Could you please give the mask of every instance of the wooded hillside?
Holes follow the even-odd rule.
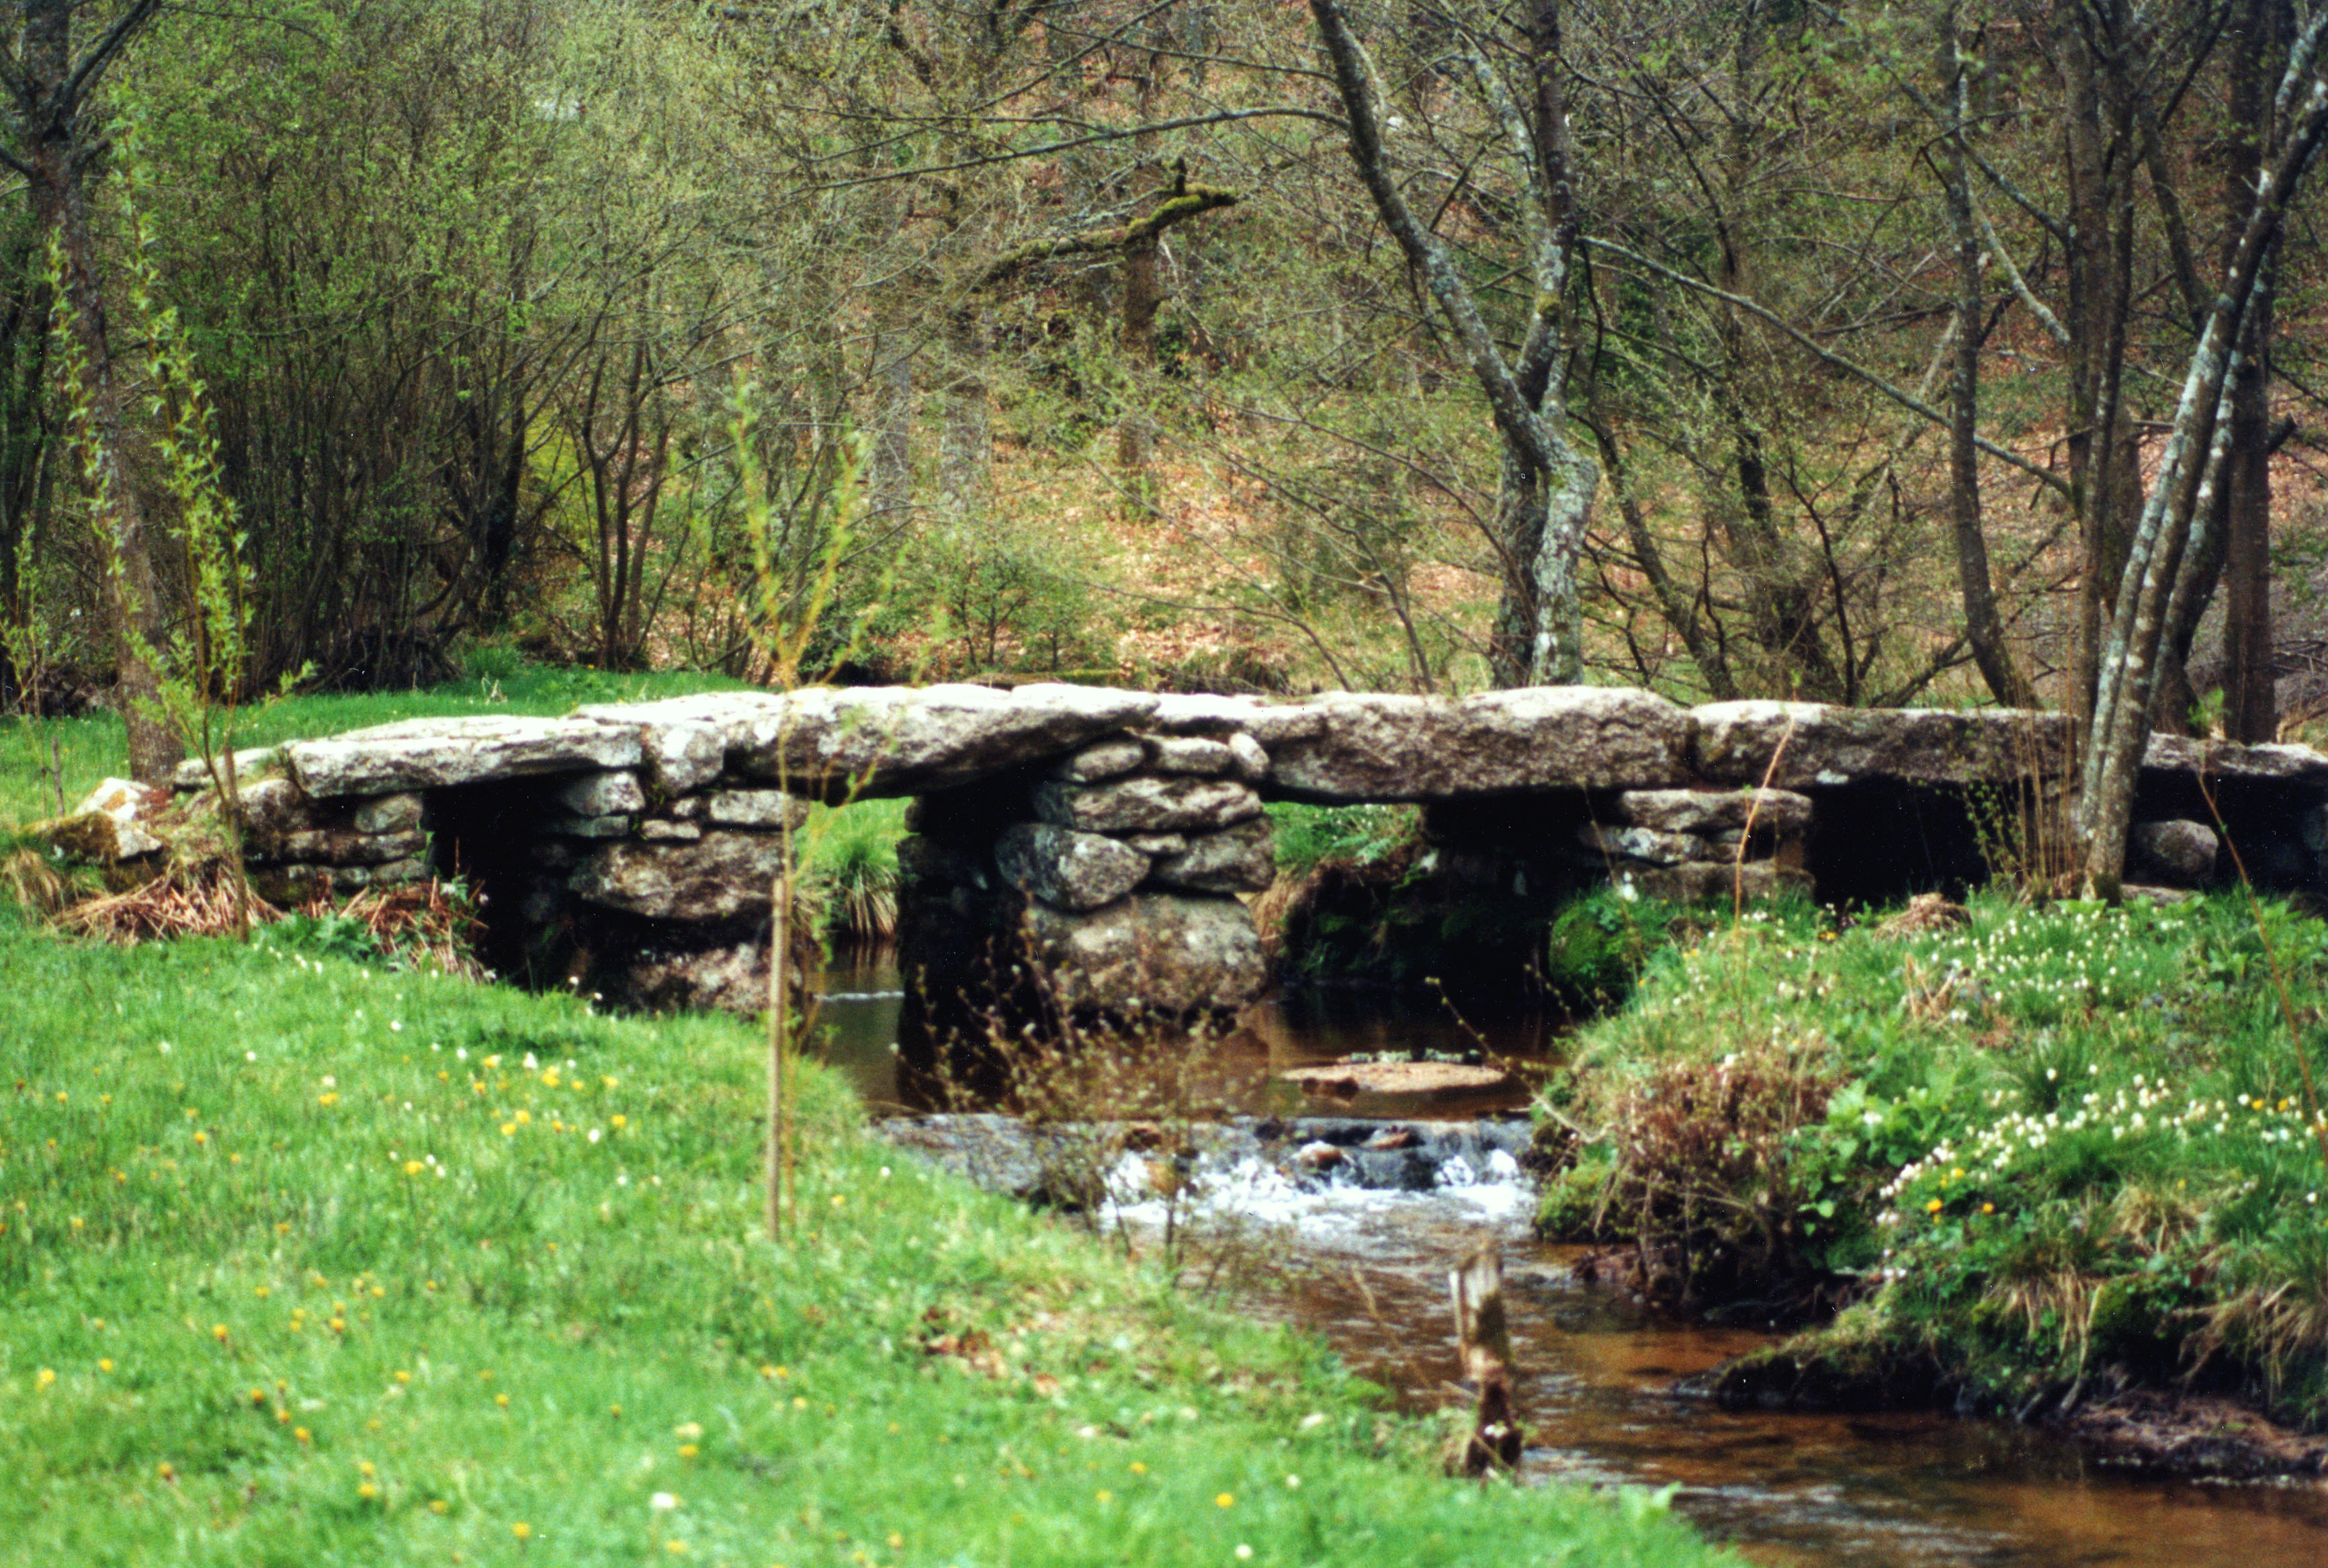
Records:
[[[646,0],[285,0],[228,12],[23,0],[3,61],[15,199],[0,220],[0,684],[33,707],[151,687],[176,669],[238,687],[409,684],[508,648],[622,668],[688,661],[748,675],[1086,674],[1174,686],[1445,690],[1578,679],[1646,683],[1682,698],[1778,695],[1862,705],[1987,698],[2096,715],[2087,775],[2106,782],[2143,718],[2256,740],[2308,712],[2318,647],[2314,204],[2303,183],[2323,126],[2317,16],[2287,0],[1446,5],[1204,0],[676,5]],[[148,768],[172,741],[130,701],[134,754]],[[218,666],[219,627],[243,629],[248,665]]]

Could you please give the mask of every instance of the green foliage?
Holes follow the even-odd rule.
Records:
[[[59,945],[0,914],[0,965],[12,998],[0,1057],[0,1561],[97,1563],[513,1562],[527,1554],[579,1566],[661,1561],[1151,1563],[1346,1561],[1375,1554],[1417,1564],[1507,1561],[1515,1543],[1592,1563],[1665,1567],[1721,1561],[1653,1501],[1451,1484],[1437,1472],[1429,1424],[1388,1415],[1315,1347],[1189,1301],[1075,1232],[971,1190],[867,1135],[837,1076],[803,1069],[798,1223],[777,1247],[759,1230],[755,1139],[765,1063],[755,1034],[722,1018],[615,1020],[574,1002],[300,953],[200,941],[119,951]]]
[[[1362,868],[1384,865],[1415,843],[1420,828],[1420,812],[1413,806],[1389,805],[1325,806],[1277,801],[1265,807],[1272,825],[1275,859],[1280,877],[1298,878],[1328,860],[1346,860]]]
[[[1806,912],[1762,914],[1653,958],[1631,1006],[1586,1030],[1580,1043],[1581,1091],[1563,1119],[1588,1131],[1577,1158],[1612,1163],[1611,1190],[1666,1193],[1635,1227],[1647,1241],[1744,1277],[1786,1237],[1798,1288],[1848,1280],[1869,1307],[1857,1321],[1907,1358],[1937,1357],[1944,1376],[2011,1412],[2113,1366],[2140,1379],[2190,1374],[2251,1393],[2287,1420],[2328,1427],[2328,1175],[2296,1051],[2310,1053],[2315,1082],[2328,1060],[2316,1033],[2292,1043],[2261,973],[2267,934],[2298,995],[2328,984],[2328,928],[2286,907],[2208,898],[2173,906],[2024,904],[1982,897],[1963,927],[1833,928]],[[1723,1112],[1739,1131],[1689,1146],[1681,1135],[1737,1072],[1777,1060],[1832,1086],[1779,1138],[1754,1131],[1784,1119]],[[1689,1191],[1687,1170],[1703,1179],[1700,1210],[1760,1216],[1734,1236],[1688,1228],[1669,1195]]]
[[[1554,997],[1572,1013],[1594,1013],[1619,1006],[1629,997],[1651,956],[1669,942],[1682,911],[1653,899],[1642,899],[1625,887],[1598,889],[1565,906],[1553,920],[1546,948],[1545,983]]]
[[[1097,611],[1072,543],[1065,537],[994,523],[935,527],[917,536],[905,553],[889,585],[889,597],[870,629],[881,639],[909,639],[927,646],[931,674],[961,675],[1001,672],[1073,674],[1112,659],[1113,651],[1101,640]]]
[[[839,808],[816,807],[802,832],[803,869],[806,895],[818,910],[827,935],[863,941],[881,940],[896,934],[899,883],[896,846],[906,831],[905,819],[910,803],[899,797],[855,802]]]

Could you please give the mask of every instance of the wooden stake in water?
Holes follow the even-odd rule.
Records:
[[[1449,1276],[1464,1378],[1478,1388],[1478,1405],[1473,1431],[1466,1443],[1462,1461],[1463,1472],[1476,1476],[1517,1465],[1524,1445],[1524,1432],[1514,1409],[1509,1329],[1503,1296],[1503,1282],[1499,1248],[1492,1240],[1483,1241]]]

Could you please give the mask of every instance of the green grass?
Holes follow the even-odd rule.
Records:
[[[1313,1346],[1163,1291],[1151,1275],[1080,1235],[926,1170],[868,1138],[844,1088],[806,1070],[795,1229],[778,1247],[759,1228],[759,1037],[726,1019],[614,1019],[573,1001],[365,966],[288,947],[199,941],[123,950],[67,946],[0,912],[0,1562],[95,1563],[548,1563],[1234,1564],[1264,1563],[1594,1562],[1681,1564],[1718,1560],[1652,1501],[1450,1482],[1437,1475],[1429,1427],[1389,1417]]]
[[[1839,929],[1808,906],[1788,905],[1652,956],[1634,1000],[1580,1041],[1580,1086],[1561,1113],[1574,1128],[1578,1173],[1557,1189],[1555,1224],[1575,1232],[1609,1199],[1603,1225],[1684,1251],[1701,1297],[1777,1297],[1813,1282],[1854,1284],[1866,1302],[1848,1325],[1855,1353],[1875,1341],[1936,1361],[1948,1381],[2006,1411],[2111,1375],[2157,1385],[2186,1376],[2246,1394],[2292,1422],[2328,1428],[2328,1183],[2296,1045],[2288,1038],[2265,952],[2276,952],[2300,1009],[2314,1083],[2328,1084],[2328,1054],[2314,1015],[2328,975],[2328,925],[2279,906],[2222,897],[2168,908],[2062,904],[2039,909],[1989,897],[1973,901],[1968,925],[1893,934],[1873,923]]]
[[[443,686],[398,692],[302,695],[247,710],[239,717],[235,745],[239,748],[268,746],[410,718],[499,713],[559,715],[587,703],[646,700],[703,690],[744,689],[743,683],[708,672],[680,671],[627,673],[512,663]],[[56,793],[39,772],[54,759],[61,767],[67,809],[103,778],[127,770],[127,752],[121,722],[114,713],[95,713],[73,718],[27,722],[13,717],[0,718],[0,824],[25,822],[58,814]]]
[[[907,798],[892,797],[857,801],[840,807],[816,806],[801,832],[801,855],[807,890],[827,933],[863,941],[879,941],[896,934],[900,876],[896,848],[906,832]]]

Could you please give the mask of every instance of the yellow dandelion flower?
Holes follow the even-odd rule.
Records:
[[[512,1122],[506,1122],[502,1123],[499,1130],[502,1135],[505,1137],[513,1137],[516,1131],[516,1123]]]
[[[227,1325],[221,1323],[213,1326],[211,1332],[213,1338],[223,1343],[230,1336]]]
[[[498,1408],[505,1409],[509,1407],[511,1401],[510,1396],[505,1393],[496,1394],[495,1404]]]
[[[1926,1212],[1933,1214],[1940,1213],[1944,1206],[1941,1200],[1937,1197],[1929,1201],[1926,1206]]]
[[[1232,1507],[1235,1500],[1233,1494],[1225,1491],[1216,1495],[1215,1500],[1216,1507],[1225,1509]]]
[[[408,1160],[403,1166],[403,1173],[408,1177],[417,1177],[426,1169],[425,1162],[418,1160]]]
[[[293,1435],[296,1441],[304,1446],[312,1441],[312,1434],[309,1429],[303,1426],[298,1426],[294,1429]]]
[[[340,1096],[336,1091],[330,1091],[318,1095],[318,1104],[327,1107],[333,1105],[338,1102]]]
[[[52,1386],[56,1381],[58,1376],[53,1369],[46,1366],[40,1368],[36,1376],[36,1385],[42,1389]]]
[[[376,1468],[373,1462],[369,1460],[364,1460],[360,1462],[358,1467],[360,1475],[367,1479],[372,1478],[376,1473]]]
[[[1134,1475],[1143,1475],[1147,1473],[1148,1468],[1143,1461],[1135,1460],[1131,1462],[1128,1468],[1131,1473]]]
[[[521,1521],[514,1523],[512,1526],[512,1535],[517,1540],[528,1540],[534,1533],[530,1524]]]
[[[531,1120],[530,1111],[521,1109],[514,1113],[513,1119],[517,1124],[521,1126],[530,1124]]]
[[[439,1516],[443,1516],[449,1512],[449,1505],[446,1499],[440,1498],[431,1500],[428,1506],[431,1513]]]
[[[109,1374],[114,1370],[115,1363],[109,1358],[100,1358],[98,1364],[99,1369],[101,1373]]]
[[[694,1460],[699,1453],[699,1446],[694,1443],[689,1442],[681,1444],[678,1450],[679,1456],[686,1460]]]
[[[400,1385],[409,1385],[411,1379],[411,1374],[406,1370],[398,1370],[394,1375],[394,1380]]]
[[[377,1499],[380,1495],[380,1488],[376,1483],[366,1479],[359,1485],[358,1493],[360,1498],[368,1501]]]
[[[624,1114],[616,1113],[610,1117],[610,1126],[618,1131],[627,1126],[627,1119]]]

